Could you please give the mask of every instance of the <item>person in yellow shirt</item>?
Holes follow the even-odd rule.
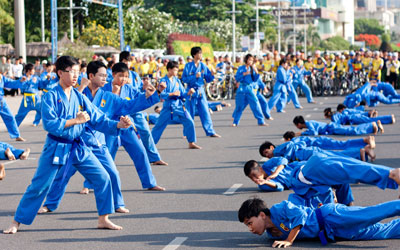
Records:
[[[318,63],[318,58],[322,57],[321,56],[321,52],[318,50],[316,50],[314,54],[313,63],[315,65],[319,64]]]
[[[139,69],[139,74],[141,77],[145,76],[149,76],[149,73],[150,65],[148,61],[149,61],[149,59],[146,55],[145,57],[144,55],[142,64],[140,64]]]
[[[276,73],[278,68],[280,64],[281,59],[280,55],[276,54],[278,55],[275,55],[274,59],[274,63],[273,72],[274,72]]]
[[[347,72],[348,72],[348,65],[345,60],[346,59],[344,55],[341,55],[339,60],[336,63],[336,70],[338,79],[342,74],[343,74]]]
[[[154,55],[151,55],[150,58],[148,74],[151,79],[153,78],[153,74],[154,74],[154,78],[157,71],[158,65],[156,60],[155,59]]]
[[[321,73],[325,72],[326,68],[326,63],[323,59],[322,57],[318,57],[317,62],[317,63],[313,65],[313,69],[314,69],[319,72]]]
[[[398,61],[397,54],[395,51],[392,55],[392,53],[389,53],[389,58],[386,63],[387,71],[388,81],[394,88],[399,74],[399,72],[400,62]]]
[[[213,75],[217,74],[216,73],[216,70],[212,63],[210,58],[205,58],[205,63],[207,67],[208,67],[212,74]]]
[[[372,56],[371,58],[372,53],[371,51],[367,51],[365,52],[364,53],[364,57],[362,57],[362,61],[364,69],[365,72],[369,73],[372,62]]]
[[[352,64],[353,70],[354,72],[361,71],[363,68],[363,62],[362,64],[361,54],[358,52],[357,52],[354,59],[353,58]]]
[[[185,63],[183,57],[179,57],[178,60],[178,78],[180,79],[182,78],[182,74],[185,66]]]
[[[304,63],[304,67],[306,71],[311,72],[313,68],[312,56],[308,56],[307,59],[308,60]]]
[[[133,63],[133,71],[136,71],[134,72],[139,73],[139,68],[141,64],[141,59],[140,57],[136,57]]]
[[[334,71],[336,66],[336,62],[334,61],[335,57],[333,54],[328,54],[326,62],[326,74],[327,72],[332,79],[334,78]]]
[[[370,72],[369,78],[370,80],[372,79],[380,81],[381,77],[381,69],[383,68],[384,62],[382,58],[380,58],[379,53],[379,51],[375,51],[374,53],[374,57],[372,61],[372,68]]]
[[[169,61],[168,59],[163,59],[162,62],[161,66],[159,68],[158,75],[158,79],[161,79],[162,78],[168,73],[167,68],[168,67],[166,67]]]
[[[273,69],[274,65],[274,61],[271,57],[271,53],[267,53],[265,59],[263,63],[263,71],[269,72]]]
[[[237,71],[237,70],[239,67],[240,66],[244,63],[241,62],[241,58],[238,56],[236,56],[235,61],[233,64],[233,72],[235,76]]]

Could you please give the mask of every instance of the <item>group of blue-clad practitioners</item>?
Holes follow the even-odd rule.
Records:
[[[210,137],[221,137],[214,131],[204,88],[204,82],[214,80],[212,75],[202,61],[202,51],[200,47],[192,47],[193,62],[186,64],[182,78],[188,85],[184,88],[177,76],[179,64],[170,61],[167,67],[168,73],[155,88],[149,81],[144,81],[134,72],[129,70],[127,63],[130,59],[130,53],[125,51],[120,53],[120,61],[112,67],[112,79],[103,62],[96,61],[90,62],[87,66],[86,78],[82,78],[77,88],[77,84],[80,71],[80,66],[77,60],[69,56],[63,56],[57,59],[55,66],[58,83],[40,99],[33,95],[25,95],[21,107],[25,107],[25,101],[30,110],[35,110],[39,100],[44,129],[48,132],[37,170],[31,182],[21,200],[11,225],[3,233],[12,234],[17,232],[20,224],[31,225],[37,213],[45,213],[57,210],[69,180],[78,170],[85,178],[83,193],[88,193],[89,189],[94,190],[99,217],[97,227],[118,230],[123,228],[110,221],[109,215],[116,212],[123,213],[130,212],[125,206],[122,194],[120,177],[114,161],[118,148],[123,145],[134,163],[143,187],[152,190],[162,191],[166,189],[157,185],[149,164],[167,165],[162,160],[155,146],[159,140],[165,127],[173,120],[182,124],[190,149],[201,149],[196,143],[196,136],[193,117],[196,110],[200,118],[206,135]],[[163,108],[152,132],[142,111],[159,102],[160,98],[164,101]],[[29,74],[16,86],[6,83],[7,87],[21,87],[27,80],[36,83],[35,92],[39,90],[39,80],[31,80]]]
[[[119,63],[115,64],[110,73],[104,64],[98,61],[90,62],[87,66],[87,78],[83,78],[76,89],[80,68],[76,58],[62,55],[55,63],[55,76],[45,77],[53,86],[38,87],[42,81],[29,74],[18,82],[1,77],[3,86],[25,89],[20,109],[19,124],[30,110],[39,110],[41,114],[35,118],[34,126],[42,119],[44,129],[48,132],[37,170],[19,204],[11,225],[2,232],[15,235],[21,224],[31,225],[37,213],[46,213],[56,210],[62,198],[69,180],[78,170],[85,178],[83,191],[94,190],[98,214],[98,228],[121,230],[121,226],[114,224],[108,217],[115,212],[128,213],[121,191],[121,180],[114,161],[118,148],[123,145],[133,161],[144,188],[161,191],[166,189],[157,185],[149,163],[164,164],[155,146],[169,123],[183,124],[185,136],[191,149],[201,149],[197,144],[193,118],[197,112],[207,137],[221,137],[214,131],[203,83],[213,81],[213,76],[202,60],[201,47],[194,47],[191,51],[193,62],[186,64],[181,80],[188,84],[185,89],[177,76],[179,67],[176,62],[168,62],[167,74],[156,88],[127,67],[130,57],[129,52],[121,52]],[[296,238],[320,238],[324,245],[330,240],[341,239],[355,240],[400,238],[400,219],[383,224],[378,221],[400,214],[400,201],[393,201],[369,207],[352,206],[354,200],[350,184],[359,182],[374,185],[382,189],[397,189],[400,182],[400,170],[370,163],[376,159],[374,150],[376,146],[374,136],[343,141],[325,136],[330,134],[348,135],[375,134],[384,132],[382,124],[395,123],[395,116],[377,116],[375,111],[365,111],[358,102],[352,107],[341,105],[334,114],[330,109],[323,114],[333,122],[306,121],[302,116],[296,116],[292,122],[301,132],[288,131],[284,135],[285,143],[277,146],[268,141],[263,143],[259,149],[260,155],[270,159],[261,166],[254,159],[245,163],[244,173],[264,191],[282,191],[290,188],[294,191],[287,200],[268,208],[262,200],[255,198],[245,201],[239,210],[238,217],[252,232],[260,235],[266,232],[276,240],[272,247],[286,247],[292,245]],[[236,76],[239,86],[237,94],[233,126],[238,126],[243,111],[249,103],[259,125],[266,126],[264,119],[272,119],[270,112],[275,105],[278,112],[283,112],[288,96],[297,108],[301,108],[291,80],[293,74],[288,71],[288,63],[283,59],[279,68],[273,95],[268,103],[260,93],[264,88],[257,71],[253,66],[253,56],[245,55],[245,64],[238,69]],[[162,109],[151,132],[143,111],[157,103],[164,100]],[[26,151],[10,150],[16,157],[27,158]],[[376,87],[380,83],[370,83],[369,94]],[[373,94],[369,95],[367,103],[372,106]],[[38,94],[38,89],[46,90],[42,98]],[[392,94],[391,103],[396,103],[397,96]],[[9,133],[16,140],[21,135]],[[23,85],[29,82],[29,88]]]
[[[379,223],[384,219],[400,215],[400,199],[368,207],[353,206],[354,197],[349,184],[360,183],[374,185],[382,189],[397,189],[400,182],[400,169],[369,163],[375,160],[375,137],[371,134],[384,133],[383,124],[395,124],[395,115],[378,116],[377,110],[365,110],[365,106],[374,107],[380,102],[387,104],[399,103],[399,96],[392,85],[372,80],[346,97],[344,104],[338,104],[336,113],[330,108],[324,109],[324,116],[332,121],[328,123],[305,119],[301,115],[294,117],[293,123],[301,132],[287,131],[283,136],[285,143],[277,146],[269,141],[264,142],[259,148],[260,155],[268,159],[262,166],[255,160],[247,161],[244,166],[244,174],[259,186],[260,191],[272,192],[288,190],[294,190],[287,200],[268,208],[265,202],[257,197],[244,201],[238,212],[238,219],[247,226],[252,233],[260,235],[267,233],[274,241],[272,247],[290,247],[296,238],[319,238],[323,245],[335,240],[368,240],[400,238],[400,219],[395,219],[387,223]],[[259,75],[252,65],[251,54],[244,58],[248,63],[237,70],[237,78],[240,83],[239,92],[243,95],[236,98],[236,114],[238,118],[248,103],[259,124],[264,126],[260,102],[258,104],[254,85],[257,85]],[[296,108],[300,108],[290,82],[292,77],[286,61],[282,59],[277,75],[277,83],[274,87],[274,93],[268,103],[268,111],[276,105],[277,111],[282,112],[289,96]],[[369,135],[359,139],[337,140],[326,135]],[[239,120],[234,120],[235,127]]]

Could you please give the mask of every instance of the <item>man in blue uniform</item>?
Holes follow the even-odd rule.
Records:
[[[8,132],[10,136],[10,138],[14,139],[17,141],[26,141],[20,135],[20,131],[19,131],[17,123],[14,116],[11,111],[7,104],[6,100],[4,98],[4,88],[9,88],[16,89],[21,88],[22,84],[22,82],[26,80],[26,77],[24,77],[19,80],[13,80],[6,77],[0,74],[0,115],[4,122]]]
[[[43,151],[40,157],[38,166],[31,183],[22,197],[10,227],[3,231],[6,234],[16,234],[21,223],[31,225],[46,196],[52,183],[60,168],[66,165],[65,171],[74,166],[83,176],[93,184],[99,216],[98,221],[98,228],[105,228],[115,230],[123,229],[109,220],[108,215],[115,212],[110,177],[89,148],[85,146],[82,138],[87,128],[87,123],[101,131],[112,134],[119,134],[118,128],[125,128],[130,126],[129,120],[122,116],[120,122],[110,120],[100,111],[84,96],[72,87],[76,85],[79,72],[79,63],[73,58],[69,56],[61,56],[56,63],[56,71],[60,81],[58,86],[44,96],[42,105],[43,113],[43,127],[48,133]]]
[[[242,204],[238,212],[238,217],[239,221],[245,224],[252,233],[261,235],[265,232],[275,240],[272,247],[287,247],[291,246],[296,238],[302,239],[307,238],[311,239],[319,237],[323,245],[326,245],[328,240],[335,240],[335,238],[350,240],[371,240],[394,239],[400,238],[400,219],[395,219],[387,223],[379,223],[381,220],[400,215],[400,200],[391,201],[368,207],[362,207],[356,206],[350,207],[340,204],[336,204],[332,203],[323,205],[319,208],[313,208],[296,205],[289,201],[285,201],[274,205],[269,209],[261,199],[257,198],[253,198],[246,201]]]
[[[187,94],[184,88],[180,81],[177,77],[179,68],[178,63],[173,61],[167,63],[167,75],[160,80],[160,83],[166,83],[166,89],[161,92],[161,97],[164,101],[162,110],[158,119],[155,125],[152,130],[152,135],[155,143],[157,144],[164,130],[169,123],[174,120],[183,125],[184,130],[184,134],[188,141],[190,149],[202,149],[195,142],[197,141],[196,136],[195,128],[193,119],[185,108],[183,98],[188,98],[196,91],[192,88],[187,91]]]
[[[192,88],[196,91],[186,101],[186,107],[193,120],[196,106],[197,107],[200,119],[204,130],[207,136],[214,137],[222,137],[214,131],[212,122],[208,107],[206,95],[204,89],[204,81],[211,82],[214,78],[211,73],[207,66],[201,61],[202,57],[202,51],[200,47],[193,47],[191,50],[191,54],[194,60],[186,64],[182,76],[182,82],[188,84],[187,88],[190,89]]]

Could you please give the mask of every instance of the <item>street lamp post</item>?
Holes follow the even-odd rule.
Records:
[[[296,51],[296,20],[295,22],[296,16],[296,10],[297,9],[293,8],[293,52],[295,55]]]
[[[236,35],[235,33],[236,29],[236,25],[235,14],[239,14],[243,12],[239,11],[236,11],[236,5],[235,7],[236,0],[232,0],[232,11],[227,11],[224,13],[232,14],[232,61],[236,60],[235,59],[236,54]]]
[[[260,44],[259,29],[259,0],[256,0],[256,32],[255,43],[255,47],[257,55],[259,55],[260,48]]]
[[[281,52],[281,0],[279,0],[278,3],[278,51],[280,55]]]

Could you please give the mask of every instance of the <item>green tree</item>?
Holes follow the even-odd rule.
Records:
[[[333,37],[332,37],[322,41],[320,45],[320,47],[324,50],[349,50],[350,48],[350,43],[346,40],[340,36],[335,36]]]
[[[379,21],[375,19],[361,18],[360,19],[356,19],[354,24],[355,32],[356,35],[361,34],[367,34],[382,35],[384,32],[384,28],[383,26],[379,24]]]
[[[10,39],[9,34],[10,30],[12,30],[13,32],[14,19],[12,15],[9,13],[12,13],[12,9],[11,4],[12,2],[5,0],[0,0],[0,43],[12,43],[13,37],[13,35]]]

